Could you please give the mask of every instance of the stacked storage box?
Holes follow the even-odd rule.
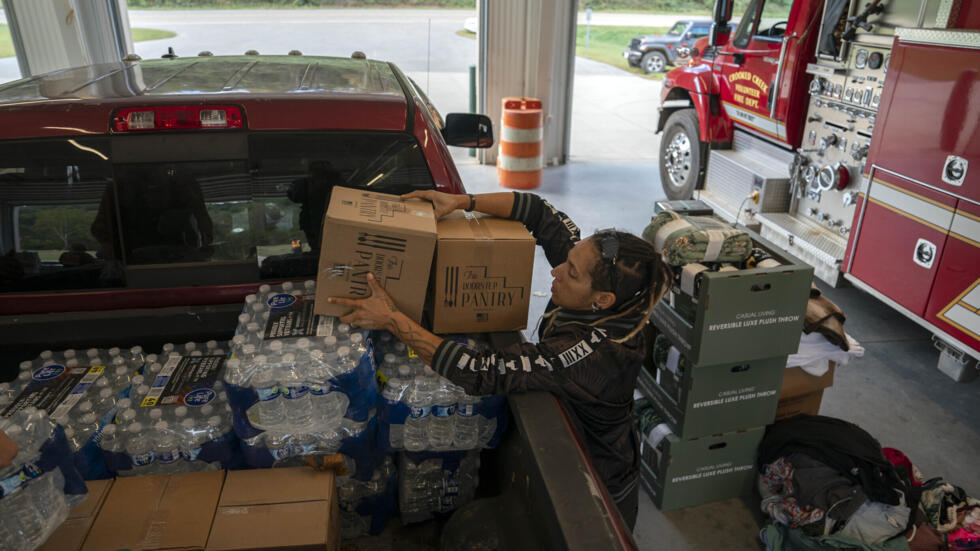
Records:
[[[679,274],[677,284],[655,308],[651,317],[655,331],[650,340],[650,354],[638,380],[638,390],[649,410],[637,413],[646,417],[641,442],[641,482],[661,510],[670,510],[733,497],[752,489],[756,449],[764,434],[764,427],[774,419],[788,355],[797,349],[813,273],[811,268],[750,231],[752,242],[752,257],[764,256],[773,259],[763,264],[750,261],[717,270],[685,271],[683,266],[672,267]]]

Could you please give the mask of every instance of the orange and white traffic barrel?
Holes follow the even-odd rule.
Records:
[[[500,184],[504,187],[516,189],[533,189],[541,185],[543,163],[542,159],[543,117],[542,103],[538,98],[506,97],[502,101],[502,120],[497,165]]]

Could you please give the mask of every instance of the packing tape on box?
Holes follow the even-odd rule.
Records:
[[[467,226],[474,238],[484,240],[491,240],[492,238],[490,231],[486,224],[481,223],[482,216],[478,216],[471,212],[464,211],[464,217],[467,221]]]

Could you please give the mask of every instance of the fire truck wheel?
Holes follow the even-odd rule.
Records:
[[[661,184],[668,199],[674,200],[691,198],[697,186],[704,160],[704,149],[699,139],[697,114],[694,109],[683,109],[672,113],[665,124],[660,146],[659,159]]]
[[[667,63],[667,59],[664,54],[658,51],[652,51],[643,55],[640,63],[644,73],[657,73],[665,70]]]

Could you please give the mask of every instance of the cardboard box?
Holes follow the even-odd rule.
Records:
[[[647,397],[677,436],[683,438],[693,438],[770,424],[775,416],[782,380],[786,370],[786,356],[690,368],[690,362],[674,371],[652,367],[649,361],[640,372],[636,387]],[[677,363],[680,355],[675,349],[670,359]]]
[[[651,318],[658,330],[668,335],[678,348],[695,365],[714,365],[787,355],[797,352],[813,276],[813,268],[749,230],[754,243],[768,251],[783,264],[779,267],[704,273],[697,297],[686,297],[672,291],[654,307]]]
[[[280,551],[321,550],[335,550],[339,548],[340,531],[333,471],[316,471],[307,467],[292,468],[233,471],[228,472],[206,549],[212,551],[276,550]]]
[[[829,370],[823,375],[818,377],[810,374],[799,367],[787,368],[784,378],[775,417],[776,421],[799,414],[818,415],[824,389],[832,386],[835,367],[835,362],[829,362]]]
[[[370,271],[390,295],[401,311],[417,322],[421,319],[436,240],[436,223],[431,203],[419,200],[402,201],[398,196],[339,187],[334,187],[324,221],[314,313],[341,316],[349,312],[348,308],[326,302],[328,297],[364,298],[370,295],[366,277]]]
[[[460,211],[455,211],[437,223],[438,238],[433,283],[432,303],[433,330],[437,333],[468,333],[526,329],[536,240],[520,222]]]
[[[67,519],[52,534],[42,546],[37,551],[76,551],[82,548],[83,544],[91,529],[113,483],[113,479],[90,481],[86,482],[88,492],[85,501],[69,510]]]
[[[224,471],[172,475],[138,476],[116,479],[82,548],[85,551],[99,551],[125,549],[149,551],[164,550],[201,550],[205,547],[225,475]]]
[[[641,442],[641,482],[655,504],[662,512],[740,496],[751,492],[756,478],[755,464],[757,448],[765,433],[765,426],[750,429],[694,439],[681,439],[674,435],[667,435],[654,445],[644,438]]]

